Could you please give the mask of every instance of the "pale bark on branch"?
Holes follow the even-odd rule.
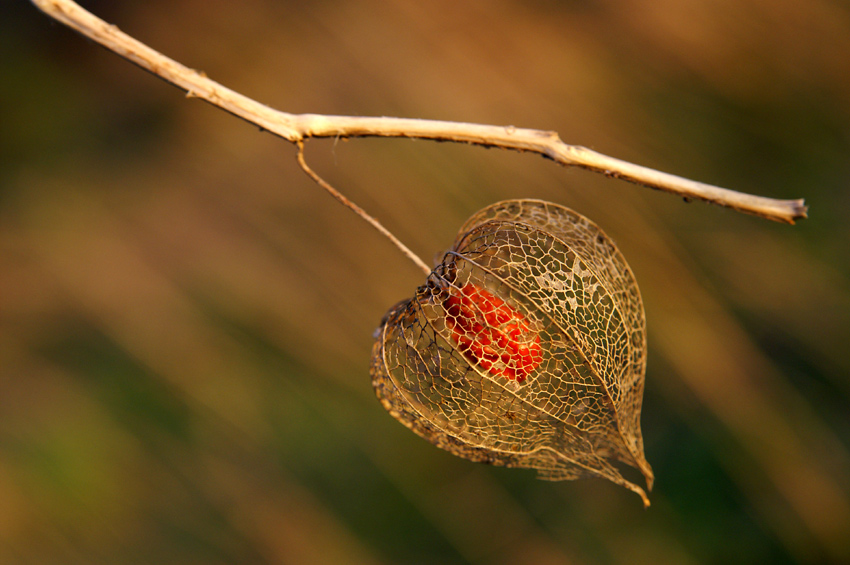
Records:
[[[804,200],[780,200],[743,193],[687,179],[610,157],[580,146],[563,143],[556,132],[522,128],[429,120],[382,117],[361,117],[286,113],[271,108],[221,85],[206,76],[163,55],[88,12],[70,0],[31,0],[45,13],[141,67],[184,90],[188,97],[200,98],[295,144],[312,137],[402,137],[456,142],[538,153],[566,166],[575,166],[678,195],[686,199],[702,200],[767,219],[793,224],[795,220],[808,217]]]

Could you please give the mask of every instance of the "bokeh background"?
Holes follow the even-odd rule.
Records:
[[[428,261],[449,246],[459,225],[476,210],[501,198],[532,197],[560,202],[592,218],[618,242],[641,284],[648,318],[649,358],[642,423],[647,454],[658,479],[647,511],[634,494],[600,479],[547,484],[530,472],[487,467],[454,458],[413,435],[385,413],[372,394],[368,373],[371,336],[385,311],[423,282],[420,272],[375,232],[320,191],[296,166],[293,146],[193,99],[39,14],[27,1],[4,1],[0,21],[0,563],[850,563],[850,5],[838,0],[607,0],[470,2],[401,0],[83,2],[84,6],[161,51],[264,103],[291,112],[419,117],[554,129],[565,141],[694,179],[777,198],[806,197],[811,218],[792,227],[677,198],[514,152],[411,140],[311,140],[306,153],[314,168],[381,220]]]

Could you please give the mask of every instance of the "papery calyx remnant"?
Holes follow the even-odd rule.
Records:
[[[371,373],[376,394],[389,413],[423,438],[458,456],[475,461],[537,470],[540,478],[550,481],[602,476],[635,492],[649,505],[645,490],[624,478],[615,465],[616,461],[639,469],[651,491],[653,473],[644,456],[640,422],[646,357],[645,314],[634,275],[612,240],[587,218],[563,206],[538,200],[511,200],[494,204],[478,212],[462,226],[453,245],[412,298],[391,308],[379,329],[373,351]]]

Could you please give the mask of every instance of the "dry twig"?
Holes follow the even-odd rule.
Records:
[[[200,98],[295,144],[312,137],[401,137],[450,141],[539,153],[565,166],[576,166],[678,195],[687,199],[702,200],[768,219],[793,224],[796,219],[806,218],[807,208],[803,200],[780,200],[747,194],[694,181],[610,157],[580,146],[564,144],[556,132],[503,126],[387,117],[361,117],[308,114],[292,114],[275,110],[238,93],[163,55],[88,12],[70,0],[31,0],[45,13],[141,67],[186,91],[188,97]]]

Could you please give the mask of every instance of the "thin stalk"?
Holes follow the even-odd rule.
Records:
[[[304,145],[302,141],[297,141],[297,161],[307,175],[341,204],[349,209],[372,226],[376,230],[392,242],[397,248],[420,268],[424,272],[426,276],[430,274],[431,270],[423,260],[413,252],[375,218],[367,213],[361,208],[346,197],[321,177],[307,165],[304,156]]]

